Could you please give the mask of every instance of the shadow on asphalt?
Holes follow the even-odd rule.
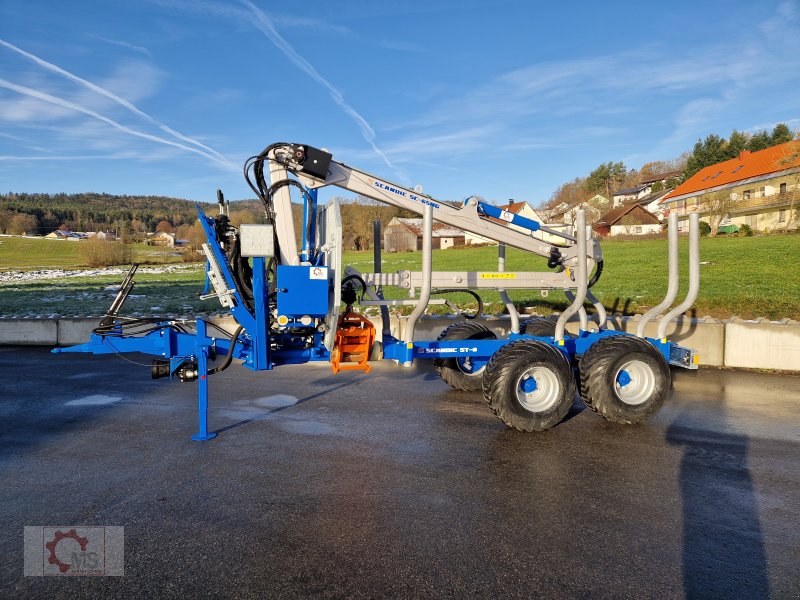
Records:
[[[679,478],[683,516],[683,574],[685,597],[690,598],[768,598],[770,594],[763,534],[758,513],[758,504],[748,463],[750,441],[748,437],[738,433],[703,430],[681,425],[683,415],[679,415],[668,429],[666,437],[669,444],[684,447]]]

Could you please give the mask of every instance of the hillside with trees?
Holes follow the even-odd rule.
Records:
[[[123,196],[99,193],[61,194],[33,194],[9,192],[0,196],[0,233],[36,235],[45,235],[57,229],[76,231],[114,231],[123,241],[139,241],[145,239],[147,233],[162,231],[175,234],[177,238],[189,240],[191,246],[198,247],[204,240],[204,234],[197,219],[195,203],[189,200],[158,196]],[[372,222],[380,219],[385,225],[395,216],[415,216],[366,198],[339,198],[342,214],[344,243],[347,249],[363,250],[371,248],[373,235]],[[233,224],[266,222],[263,205],[258,200],[242,200],[230,202],[230,216]],[[303,208],[301,204],[292,203],[292,211],[296,232],[300,234]],[[217,214],[216,204],[201,203],[202,210],[211,215]]]
[[[703,168],[710,165],[736,157],[743,150],[748,150],[753,152],[790,141],[794,138],[794,134],[786,124],[782,123],[775,126],[771,132],[764,130],[752,134],[734,130],[727,139],[712,133],[704,139],[698,139],[692,150],[687,152],[676,158],[649,162],[643,165],[639,170],[627,167],[622,161],[611,161],[602,163],[587,175],[565,183],[558,187],[547,201],[540,206],[544,209],[555,209],[563,204],[571,206],[587,201],[597,194],[601,194],[610,200],[615,190],[637,186],[644,181],[652,180],[658,175],[679,172],[668,184],[672,186],[681,183]],[[653,187],[654,192],[662,189],[659,181]]]

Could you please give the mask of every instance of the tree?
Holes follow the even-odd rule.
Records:
[[[590,192],[597,193],[605,192],[606,198],[611,198],[611,194],[625,178],[627,170],[623,162],[605,162],[591,172],[586,180],[586,187]]]
[[[162,220],[158,222],[156,228],[156,232],[160,232],[171,233],[173,232],[173,227],[170,221]]]
[[[36,233],[38,226],[38,219],[34,215],[19,213],[13,216],[10,221],[7,228],[8,232],[11,234],[23,235]]]
[[[795,210],[795,205],[800,195],[800,170],[792,176],[793,181],[792,190],[787,192],[790,196],[790,202],[788,214],[784,224],[784,231],[785,233],[794,221],[796,217]],[[800,139],[798,142],[788,146],[784,156],[778,163],[786,168],[797,164],[800,160]]]
[[[771,146],[771,138],[769,134],[765,131],[759,131],[750,138],[747,148],[748,149],[753,152],[765,149]]]
[[[699,140],[695,143],[694,150],[687,160],[686,168],[683,174],[683,180],[688,179],[703,168],[717,163],[726,160],[725,152],[726,140],[715,134],[710,134],[703,141]]]
[[[709,216],[712,236],[716,236],[721,222],[734,210],[742,204],[743,200],[737,194],[722,190],[706,193],[701,198],[701,202],[704,208],[704,212]]]
[[[577,177],[573,181],[562,184],[540,208],[551,211],[562,205],[571,206],[586,200],[592,195],[587,189],[586,182],[586,178]]]
[[[776,145],[792,141],[795,137],[793,133],[785,123],[780,123],[774,127],[771,136],[771,145]]]

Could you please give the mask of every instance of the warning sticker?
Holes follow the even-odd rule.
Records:
[[[517,274],[515,273],[480,273],[480,279],[517,279]]]
[[[309,272],[310,274],[310,279],[315,280],[328,280],[328,267],[312,267]]]
[[[514,215],[508,211],[502,210],[500,214],[500,219],[508,222],[512,222],[514,217]]]

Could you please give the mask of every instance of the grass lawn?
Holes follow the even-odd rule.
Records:
[[[0,236],[0,271],[9,270],[31,270],[45,268],[79,268],[84,266],[80,250],[82,242],[52,239]],[[135,261],[147,264],[160,264],[176,262],[181,262],[181,256],[173,249],[137,243],[133,245],[133,253]]]
[[[765,237],[701,238],[701,288],[694,310],[697,316],[789,318],[800,319],[800,235]],[[643,311],[660,301],[666,292],[667,280],[666,239],[631,241],[607,241],[603,243],[605,267],[602,277],[593,290],[609,311],[631,314]],[[54,280],[13,281],[0,284],[0,316],[72,315],[100,315],[106,310],[116,293],[109,286],[121,282],[122,275],[67,278]],[[162,314],[187,315],[220,311],[217,300],[200,301],[196,295],[205,282],[201,264],[193,269],[171,273],[138,273],[136,287],[124,309],[125,314]],[[71,242],[0,237],[0,270],[41,268],[73,268],[80,263],[79,242]],[[496,270],[497,247],[434,250],[433,265],[435,270]],[[562,292],[553,292],[545,299],[537,291],[511,291],[511,297],[520,307],[531,307],[539,312],[560,311],[568,304]],[[383,271],[421,270],[420,252],[383,254]],[[507,270],[547,270],[545,259],[509,248],[506,263]],[[365,272],[372,272],[372,251],[345,253],[343,262]],[[153,263],[176,259],[163,249],[141,245],[136,250],[138,259]],[[682,282],[679,298],[686,294],[688,242],[684,238],[681,242]],[[488,312],[503,312],[496,291],[485,291],[480,293],[488,305]],[[458,293],[450,298],[468,307],[471,298]],[[386,289],[387,298],[404,298],[405,291]]]
[[[695,306],[697,316],[708,315],[723,318],[737,315],[743,318],[763,317],[777,319],[786,317],[800,319],[800,234],[764,237],[701,237],[701,287]],[[602,246],[606,266],[600,280],[592,290],[608,310],[629,314],[644,311],[658,303],[667,292],[667,239],[630,241],[603,241]],[[434,250],[433,270],[496,270],[497,247]],[[541,311],[561,311],[568,303],[561,292],[552,292],[545,299],[537,291],[511,291],[510,296],[518,305],[537,308]],[[505,270],[547,270],[545,260],[515,249],[508,249]],[[393,271],[398,269],[421,270],[421,255],[418,251],[405,253],[383,254],[383,271]],[[372,252],[345,252],[344,262],[364,272],[373,271]],[[681,284],[678,299],[685,297],[688,281],[688,239],[680,241]],[[480,292],[486,302],[500,302],[496,292]],[[391,297],[403,297],[404,293],[391,293]]]

